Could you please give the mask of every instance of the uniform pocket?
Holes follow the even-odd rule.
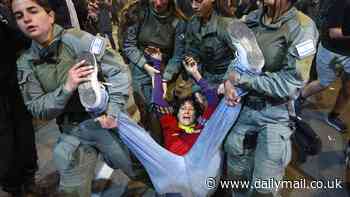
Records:
[[[284,150],[282,156],[282,164],[285,168],[288,165],[291,160],[292,153],[291,146],[291,142],[289,138],[288,139],[284,139],[283,135],[282,137],[284,146]]]
[[[59,138],[53,150],[53,155],[54,155],[53,159],[54,163],[58,170],[63,171],[61,170],[66,170],[70,168],[74,162],[74,156],[80,144],[80,142],[77,137],[66,135],[67,134],[62,134]]]
[[[244,142],[245,136],[241,134],[235,133],[231,131],[231,132],[226,139],[224,146],[224,148],[225,152],[231,155],[235,156],[239,156],[244,154]]]
[[[290,135],[291,131],[286,127],[284,127],[280,125],[277,125],[273,126],[268,126],[268,130],[266,131],[267,135],[266,144],[267,157],[272,161],[276,162],[282,166],[287,166],[291,159],[291,148]]]

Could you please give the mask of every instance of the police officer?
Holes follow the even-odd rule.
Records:
[[[33,193],[35,188],[35,173],[37,169],[37,154],[35,146],[34,131],[30,115],[26,109],[23,100],[17,81],[16,68],[16,54],[25,47],[26,41],[24,36],[17,27],[10,11],[7,6],[0,3],[0,41],[3,45],[0,50],[1,67],[0,78],[0,148],[1,152],[0,167],[0,185],[4,191],[8,192],[13,196],[20,197],[26,194]]]
[[[17,62],[18,68],[18,78],[26,106],[34,117],[51,120],[55,118],[62,133],[53,151],[54,162],[60,174],[60,190],[68,196],[78,196],[83,197],[90,196],[91,188],[91,179],[93,178],[96,161],[96,149],[101,152],[105,161],[113,168],[121,168],[129,177],[133,175],[129,156],[115,132],[108,130],[117,127],[116,119],[119,112],[124,110],[124,106],[128,96],[129,79],[127,73],[127,67],[122,62],[121,57],[108,47],[104,39],[76,29],[65,30],[61,27],[54,24],[54,14],[46,0],[13,0],[12,9],[18,25],[24,34],[32,39],[31,47],[23,53]],[[77,91],[79,84],[86,82],[88,77],[95,70],[89,66],[84,66],[84,61],[77,63],[75,59],[83,52],[89,52],[94,54],[100,67],[100,71],[105,81],[111,84],[107,88],[109,95],[108,107],[105,114],[96,119],[101,123],[90,129],[85,129],[83,133],[80,128],[79,123],[90,118],[81,104]]]
[[[162,78],[167,81],[172,79],[179,71],[181,65],[184,48],[184,34],[186,26],[182,13],[176,9],[174,2],[171,0],[150,0],[146,3],[145,7],[141,6],[135,21],[130,21],[125,33],[126,35],[123,45],[123,50],[125,55],[129,61],[132,69],[133,85],[134,90],[144,98],[148,105],[151,101],[151,97],[152,79],[155,73],[161,72],[152,67],[147,61],[144,55],[144,49],[148,47],[155,47],[160,49],[164,58],[165,70]]]
[[[234,71],[230,71],[229,80],[225,81],[226,100],[233,105],[237,98],[235,89],[232,85],[240,85],[251,92],[246,98],[245,104],[235,126],[231,130],[225,142],[224,147],[228,157],[227,162],[228,174],[231,179],[250,180],[252,188],[249,196],[278,196],[278,187],[262,187],[261,183],[271,180],[275,182],[282,180],[285,169],[291,158],[291,146],[290,137],[292,133],[287,102],[294,96],[298,89],[303,87],[308,79],[311,63],[315,53],[318,34],[315,24],[311,19],[293,7],[295,0],[263,0],[264,7],[247,15],[246,22],[254,32],[265,59],[264,73],[256,78],[246,74],[241,75]]]
[[[186,40],[186,46],[185,55],[190,57],[202,65],[203,78],[207,80],[210,85],[219,85],[222,81],[224,75],[229,65],[235,59],[235,49],[231,43],[235,39],[225,30],[228,28],[228,24],[234,19],[222,16],[219,14],[224,9],[219,7],[221,1],[209,0],[192,0],[192,7],[195,14],[189,22],[185,38]]]
[[[152,131],[152,136],[159,142],[161,142],[160,126],[154,115],[149,113],[152,94],[152,82],[155,73],[161,72],[153,68],[151,64],[146,59],[144,52],[145,48],[150,47],[159,48],[164,58],[162,64],[164,68],[163,78],[164,82],[170,81],[177,76],[180,70],[184,48],[184,36],[186,25],[182,12],[176,8],[173,0],[135,0],[136,3],[128,5],[129,11],[137,14],[129,13],[129,20],[125,26],[120,28],[126,30],[122,32],[123,36],[118,39],[123,39],[122,47],[123,53],[127,60],[131,68],[132,78],[132,84],[135,101],[141,114],[141,122],[146,129]],[[162,86],[166,87],[165,82]]]

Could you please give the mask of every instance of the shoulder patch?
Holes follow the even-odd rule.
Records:
[[[93,54],[97,54],[95,55],[101,54],[102,50],[103,52],[104,46],[104,40],[101,38],[97,36],[96,36],[94,40],[92,42],[90,46],[89,51]]]
[[[314,46],[314,42],[310,39],[308,40],[307,40],[298,44],[295,46],[299,57],[302,58],[303,58],[315,53],[316,51],[316,47]]]

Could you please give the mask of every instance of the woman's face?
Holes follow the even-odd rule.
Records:
[[[53,27],[54,19],[54,12],[47,13],[39,4],[32,0],[13,0],[12,5],[12,10],[14,14],[16,20],[19,27],[23,33],[32,39],[40,43],[44,43],[48,41],[51,32]]]
[[[264,5],[271,8],[275,9],[279,9],[275,11],[279,12],[279,11],[284,9],[290,5],[290,0],[263,0]]]
[[[237,6],[236,1],[237,0],[220,0],[223,2],[221,2],[222,4],[220,9],[222,9],[224,15],[228,17],[232,17],[235,16],[235,13],[237,9],[238,4]]]
[[[180,108],[178,113],[177,116],[179,123],[185,126],[188,126],[194,123],[195,121],[195,109],[193,105],[190,101],[186,101]]]
[[[213,7],[213,2],[216,0],[192,0],[192,8],[195,14],[200,17],[206,17],[210,15],[212,11]]]
[[[168,10],[169,0],[152,0],[152,4],[154,9],[157,13],[162,13]]]

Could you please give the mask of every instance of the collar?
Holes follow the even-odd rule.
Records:
[[[201,32],[202,36],[207,35],[213,33],[215,33],[217,31],[218,19],[219,16],[218,15],[216,12],[217,11],[213,11],[208,22],[207,23],[202,25],[202,29]]]
[[[215,12],[217,11],[213,11],[210,17],[210,18],[206,24],[201,24],[201,18],[197,16],[194,16],[192,26],[197,37],[200,38],[204,37],[209,34],[215,33],[217,32],[218,20],[219,15]]]
[[[294,7],[293,7],[287,11],[281,16],[277,19],[275,23],[271,24],[265,24],[263,18],[264,15],[266,11],[262,11],[260,15],[260,23],[264,26],[268,28],[274,29],[278,29],[287,21],[296,16],[297,12],[297,9]],[[266,10],[265,8],[264,10]]]
[[[168,18],[172,16],[174,12],[174,9],[172,5],[170,4],[169,3],[169,7],[168,10],[163,13],[160,13],[162,14],[156,12],[152,4],[153,3],[149,3],[149,7],[151,14],[155,16],[155,17],[159,19],[163,19],[163,20]],[[168,2],[170,3],[170,1]]]
[[[54,38],[53,40],[48,47],[45,48],[48,48],[56,41],[61,39],[61,36],[64,30],[62,27],[56,24],[54,24],[53,29],[53,34]],[[31,51],[35,54],[39,54],[40,50],[44,48],[41,45],[35,41],[32,41],[31,47]]]
[[[32,44],[30,49],[33,56],[32,55],[32,60],[35,65],[41,64],[46,62],[50,63],[54,63],[58,61],[56,55],[57,57],[57,53],[61,40],[62,34],[64,30],[61,26],[55,24],[53,27],[53,34],[54,38],[53,40],[48,47],[43,48],[40,44],[32,40]]]
[[[195,129],[195,124],[192,124],[188,126],[186,126],[180,123],[178,123],[178,127],[183,130],[184,130],[185,133],[190,134],[194,133]]]

